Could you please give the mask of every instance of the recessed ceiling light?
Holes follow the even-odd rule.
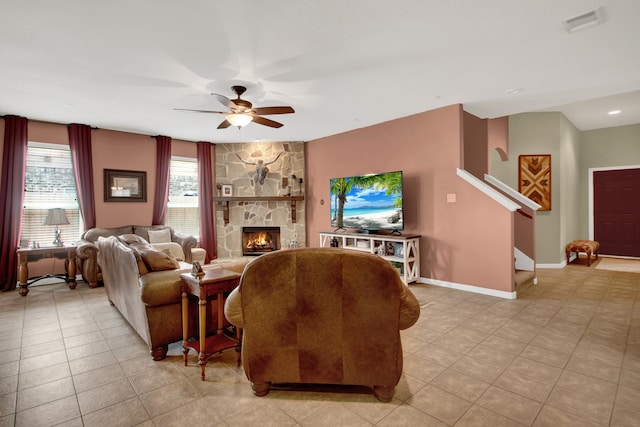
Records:
[[[621,113],[621,110],[613,110],[608,112],[609,115],[616,115]]]
[[[521,88],[511,88],[513,89],[508,89],[506,92],[506,94],[517,94],[523,91],[522,90]]]

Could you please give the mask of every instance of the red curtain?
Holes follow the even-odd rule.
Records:
[[[162,136],[156,136],[157,144],[156,180],[154,205],[153,208],[153,216],[152,225],[165,225],[168,207],[170,173],[171,149],[172,137]]]
[[[78,124],[70,124],[68,127],[69,141],[79,206],[83,221],[85,230],[96,227],[96,219],[93,176],[92,157],[91,134],[91,127],[86,125]]]
[[[28,121],[25,117],[5,116],[4,143],[2,161],[2,176],[0,182],[0,199],[2,203],[0,210],[0,285],[3,291],[8,291],[16,288],[17,280],[17,255],[16,251],[19,246],[24,197],[24,184],[26,168]]]
[[[198,200],[200,215],[199,222],[200,232],[200,247],[206,250],[207,254],[206,264],[217,257],[217,244],[215,232],[215,206],[214,202],[215,186],[213,172],[213,167],[211,145],[209,142],[197,142],[197,149],[198,175]]]

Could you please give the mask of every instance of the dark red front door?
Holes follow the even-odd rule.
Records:
[[[593,173],[594,203],[594,239],[600,243],[600,253],[606,255],[640,257],[640,169],[626,169],[622,170],[598,171]]]

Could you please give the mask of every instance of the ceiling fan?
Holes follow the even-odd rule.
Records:
[[[252,103],[239,97],[247,90],[245,86],[232,86],[231,90],[236,93],[237,98],[232,100],[223,95],[211,93],[216,99],[230,110],[226,112],[220,111],[175,108],[174,110],[198,112],[202,113],[219,114],[225,115],[225,120],[216,129],[223,129],[232,125],[240,128],[252,122],[263,125],[275,128],[281,128],[283,124],[261,116],[263,115],[284,114],[295,113],[294,109],[289,106],[277,106],[253,108]]]

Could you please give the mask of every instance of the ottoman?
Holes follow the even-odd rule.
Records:
[[[567,244],[565,249],[566,255],[567,265],[570,261],[570,256],[571,252],[576,252],[576,255],[579,256],[579,252],[585,252],[587,255],[587,266],[591,266],[591,255],[594,254],[597,261],[598,257],[599,244],[597,241],[585,240],[575,240]]]

